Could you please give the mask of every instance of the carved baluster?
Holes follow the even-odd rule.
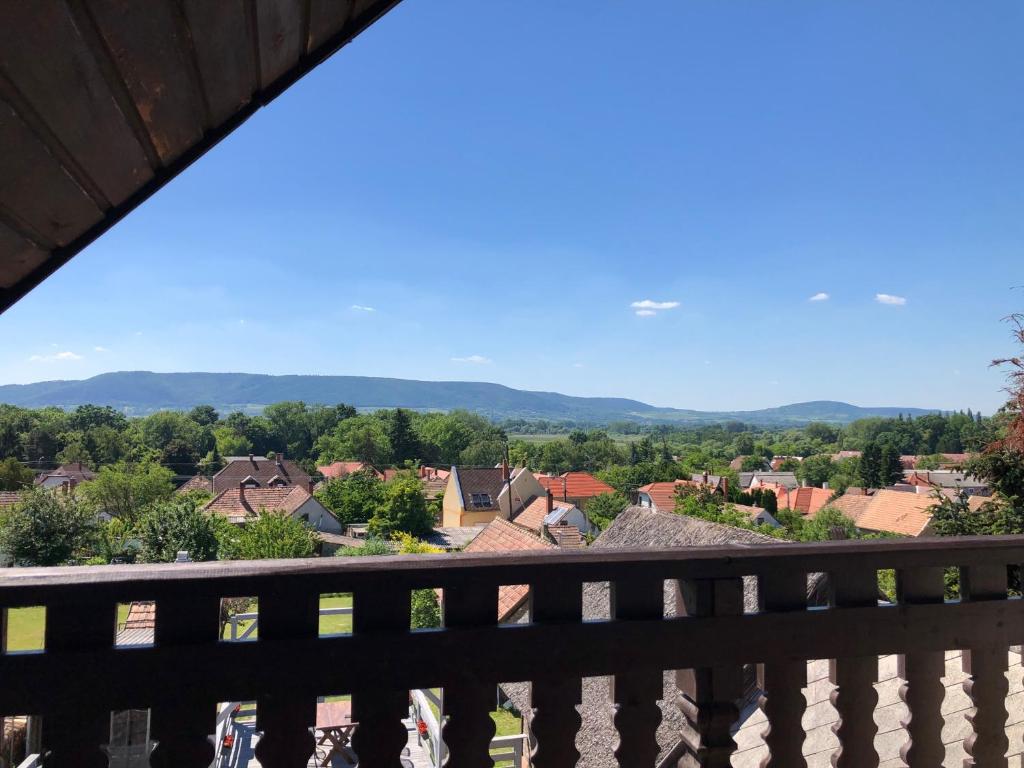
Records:
[[[531,729],[535,743],[532,754],[532,768],[571,768],[580,758],[574,742],[582,722],[576,707],[582,702],[581,678],[565,676],[556,672],[557,662],[549,667],[548,676],[531,682]],[[555,579],[550,579],[542,583],[530,584],[530,613],[532,622],[539,624],[575,623],[582,621],[582,585],[578,582]]]
[[[973,732],[963,743],[968,756],[964,761],[964,767],[1003,768],[1008,765],[1006,755],[1009,744],[1006,732],[1007,713],[1005,700],[1008,692],[1008,641],[1000,627],[991,627],[991,643],[964,651],[962,659],[963,669],[970,677],[962,684],[975,709],[967,717],[973,728]],[[1006,600],[1007,595],[1007,570],[1005,565],[982,565],[961,568],[961,596],[964,601]]]
[[[803,768],[807,765],[802,753],[805,733],[801,722],[807,705],[801,689],[806,686],[806,661],[802,659],[790,659],[758,665],[759,685],[763,693],[760,704],[767,718],[767,726],[762,735],[770,751],[760,763],[761,768]],[[759,607],[761,612],[773,613],[806,610],[807,596],[807,577],[805,573],[778,571],[760,575],[759,580]]]
[[[678,764],[683,768],[728,768],[736,745],[730,730],[740,714],[735,702],[743,693],[742,665],[728,665],[678,671],[676,680],[680,693],[677,704],[686,721],[682,736],[685,753]],[[677,614],[682,616],[703,617],[741,614],[743,610],[743,580],[739,578],[679,581],[677,588]]]
[[[257,697],[257,728],[261,734],[255,753],[264,768],[305,768],[315,746],[312,730],[316,719],[316,699],[308,695],[294,694],[287,690],[271,690]],[[317,637],[319,632],[319,595],[287,590],[269,590],[258,596],[259,642]]]
[[[55,701],[52,708],[45,712],[42,737],[44,751],[48,751],[47,767],[106,768],[109,759],[103,747],[110,741],[111,709],[101,700],[97,705],[95,691],[89,690],[74,699]],[[45,652],[54,654],[95,649],[112,648],[114,643],[116,612],[116,603],[94,603],[79,598],[75,602],[48,605],[46,613]]]
[[[831,758],[832,765],[838,768],[873,768],[880,763],[874,743],[877,726],[873,716],[879,695],[873,685],[878,679],[878,659],[874,656],[835,659],[830,660],[830,680],[836,687],[830,696],[839,718],[832,728],[839,740],[840,746]],[[878,596],[877,572],[871,568],[829,573],[832,608],[872,606],[877,604]]]
[[[352,745],[357,755],[360,768],[401,768],[401,753],[407,742],[407,733],[402,721],[407,715],[409,707],[409,692],[388,690],[377,684],[353,691],[352,700],[353,720],[358,723],[352,738]],[[410,626],[410,594],[408,590],[395,590],[385,587],[357,589],[353,595],[353,634],[395,634],[408,633]],[[383,677],[385,669],[381,669],[379,674]]]
[[[657,700],[662,699],[664,674],[661,669],[640,667],[629,673],[614,676],[612,681],[613,721],[618,733],[615,755],[621,768],[650,768],[654,766],[660,750],[656,737],[657,730],[663,717]],[[664,615],[664,580],[657,578],[620,579],[611,583],[611,614],[613,619],[621,621],[661,619]]]
[[[443,727],[442,735],[448,751],[448,757],[444,764],[448,768],[479,768],[494,765],[489,753],[489,746],[495,731],[495,724],[489,713],[494,706],[497,680],[482,679],[474,675],[468,678],[461,679],[445,687],[443,700],[448,721]],[[498,586],[484,583],[468,582],[462,585],[444,588],[444,628],[493,626],[497,623]]]
[[[165,697],[152,707],[152,736],[158,743],[151,756],[150,763],[154,768],[207,768],[213,759],[215,750],[209,739],[216,729],[216,702],[192,694],[190,686],[180,686],[173,696]],[[220,598],[203,595],[188,595],[174,598],[163,598],[157,602],[154,641],[156,647],[214,644],[218,641]]]
[[[901,759],[911,768],[942,765],[945,753],[941,732],[944,724],[941,708],[945,693],[941,678],[945,670],[943,651],[915,651],[898,656],[898,673],[903,681],[898,693],[908,709],[906,719],[901,722],[907,733],[907,740],[900,750]],[[942,567],[924,567],[897,571],[897,600],[902,605],[941,603],[944,597],[944,576]]]

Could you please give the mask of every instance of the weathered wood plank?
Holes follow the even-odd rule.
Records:
[[[309,36],[306,42],[306,52],[315,50],[341,31],[353,10],[353,0],[310,0],[310,13]]]
[[[0,23],[0,69],[28,103],[70,158],[70,164],[76,166],[76,176],[86,178],[85,185],[94,185],[109,204],[119,204],[153,176],[145,154],[120,110],[99,67],[76,27],[66,4],[58,0],[39,0],[35,2],[11,2],[4,7],[4,23]],[[40,66],[40,51],[47,51],[45,66]],[[70,81],[77,85],[71,89],[66,86]]]
[[[358,724],[352,739],[352,745],[358,757],[361,768],[401,768],[401,751],[406,744],[407,736],[402,720],[408,712],[410,686],[398,687],[382,679],[384,670],[397,662],[396,658],[367,659],[359,657],[349,657],[358,658],[371,674],[371,678],[354,687],[352,691],[352,717]],[[410,591],[381,584],[378,589],[360,589],[353,592],[353,638],[365,638],[372,644],[390,636],[412,637],[410,630]],[[409,660],[416,664],[415,656],[408,656]]]
[[[468,674],[444,688],[445,715],[449,717],[442,729],[442,735],[448,749],[448,759],[445,763],[446,768],[485,768],[493,763],[488,750],[495,731],[495,724],[489,713],[494,704],[497,680],[488,675],[481,675],[482,670],[467,670]],[[452,587],[443,593],[444,628],[495,626],[497,620],[498,589],[496,585],[468,583],[460,587]]]
[[[575,737],[581,724],[581,717],[576,707],[582,702],[582,679],[560,667],[567,655],[565,648],[557,649],[536,644],[536,654],[525,653],[539,657],[548,673],[543,675],[539,669],[530,682],[530,700],[533,711],[529,723],[534,745],[530,764],[538,768],[567,768],[576,764],[580,756],[575,744]],[[556,578],[545,582],[531,581],[529,603],[530,621],[541,628],[552,624],[552,630],[559,626],[580,622],[582,618],[582,583],[569,578]],[[551,674],[551,670],[558,670],[558,674]]]
[[[159,742],[150,759],[153,768],[206,768],[214,758],[214,749],[207,736],[215,731],[216,698],[203,695],[191,686],[181,686],[173,697],[167,697],[153,702],[151,726],[153,738]],[[220,602],[218,598],[161,599],[156,606],[155,647],[194,646],[215,645],[218,641]]]
[[[945,753],[941,732],[945,722],[941,712],[945,691],[941,678],[945,672],[944,653],[940,651],[924,651],[913,649],[909,653],[898,655],[898,674],[903,680],[899,693],[901,700],[907,705],[908,713],[902,723],[907,733],[907,741],[901,748],[900,755],[905,764],[912,767],[941,765]],[[944,597],[944,572],[940,567],[897,571],[897,600],[902,604],[941,604]]]
[[[268,87],[295,65],[304,50],[303,30],[304,26],[305,0],[256,0],[262,87]]]
[[[221,124],[250,102],[258,83],[251,53],[250,27],[246,22],[246,0],[222,0],[212,3],[207,0],[182,0],[182,7],[187,19],[198,65],[214,125]]]
[[[34,244],[18,234],[0,221],[0,284],[0,289],[6,289],[11,287],[21,278],[43,263],[47,256],[47,252],[39,248]]]
[[[620,768],[650,768],[655,765],[660,749],[657,740],[657,731],[663,717],[658,702],[664,695],[664,676],[661,669],[635,670],[616,675],[612,678],[611,695],[613,707],[613,721],[619,736],[615,753]],[[649,620],[663,618],[665,609],[665,582],[659,579],[621,580],[611,583],[611,617],[620,621]]]
[[[802,768],[807,765],[802,752],[805,735],[802,725],[802,718],[806,705],[802,690],[806,683],[806,662],[801,659],[789,659],[760,665],[758,669],[759,684],[763,692],[760,705],[767,718],[766,730],[762,734],[769,751],[761,763],[761,768]],[[762,613],[801,612],[806,610],[807,598],[807,575],[799,573],[774,572],[759,575],[759,608]]]
[[[145,3],[124,3],[117,0],[90,0],[86,8],[109,52],[110,57],[124,82],[161,162],[165,165],[170,164],[203,136],[203,110],[201,94],[197,93],[187,57],[188,41],[183,40],[169,0],[155,0]]]
[[[101,220],[102,213],[93,201],[67,173],[16,112],[12,105],[0,99],[0,146],[5,148],[0,154],[0,209],[5,215],[8,226],[14,225],[20,233],[46,249],[69,243],[77,233]]]
[[[75,693],[51,698],[43,714],[42,744],[50,753],[46,764],[62,768],[69,765],[78,768],[107,768],[107,757],[101,746],[109,741],[111,711],[87,689],[79,689]],[[84,600],[48,606],[44,638],[46,653],[58,653],[74,649],[108,649],[113,647],[117,605]]]

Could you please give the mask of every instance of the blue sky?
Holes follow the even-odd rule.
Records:
[[[632,397],[659,405],[708,409],[756,408],[810,399],[841,399],[858,404],[993,409],[1001,402],[1002,377],[987,362],[1014,349],[1002,317],[1023,307],[1024,185],[1024,73],[1018,56],[1024,5],[1018,2],[732,2],[651,0],[640,5],[616,1],[406,0],[364,35],[273,103],[5,315],[0,382],[24,382],[126,370],[349,374],[492,381],[522,388]]]

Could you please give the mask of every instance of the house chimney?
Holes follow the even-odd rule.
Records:
[[[709,473],[707,469],[703,472],[703,484],[708,484],[709,478]]]
[[[315,487],[315,482],[313,478],[308,478],[307,483],[307,488],[309,495],[313,495]]]
[[[285,458],[285,455],[283,451],[276,453],[275,457],[276,463],[278,467],[281,467]]]
[[[828,481],[824,481],[822,485],[822,488],[826,490],[830,489],[829,488],[829,483]]]
[[[546,506],[547,514],[550,515],[553,511],[553,492],[549,489],[546,494]]]
[[[239,497],[240,501],[244,504],[245,500],[245,481],[244,479],[239,482]]]
[[[563,501],[568,501],[567,490],[567,477],[563,476],[562,480],[563,488]]]
[[[509,482],[510,478],[510,469],[507,460],[503,459],[502,461],[501,468],[502,473],[501,476],[501,481],[505,483]]]
[[[723,494],[726,501],[730,500],[729,499],[729,481],[728,477],[722,476],[722,484]]]
[[[248,457],[251,464],[255,464],[254,458],[254,454],[253,453],[249,453]]]

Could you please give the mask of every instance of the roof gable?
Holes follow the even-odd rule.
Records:
[[[465,547],[465,552],[491,552],[496,553],[551,549],[555,546],[523,527],[500,518],[496,518],[483,528],[479,535]],[[498,621],[505,621],[520,608],[528,597],[529,590],[528,585],[504,585],[499,587],[498,608]]]

